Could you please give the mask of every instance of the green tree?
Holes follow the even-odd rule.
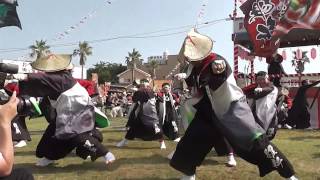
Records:
[[[141,55],[138,50],[137,52],[135,48],[134,48],[132,52],[128,52],[128,56],[126,57],[126,61],[127,67],[131,69],[132,71],[132,82],[136,81],[135,80],[134,70],[137,68],[137,65],[141,65],[142,63]]]
[[[49,47],[46,43],[46,41],[42,40],[38,41],[36,40],[34,45],[29,46],[29,50],[30,48],[32,52],[30,54],[31,57],[39,58],[44,56],[48,54],[49,52],[50,54],[50,45]]]
[[[87,77],[91,77],[91,73],[97,73],[99,77],[99,84],[106,82],[110,82],[114,83],[118,82],[118,79],[117,74],[119,74],[127,69],[127,67],[122,65],[123,64],[112,63],[101,61],[98,63],[93,65],[93,67],[88,69],[87,74],[88,72]]]
[[[158,61],[154,60],[150,60],[152,61],[148,61],[150,62],[148,63],[151,68],[152,72],[152,74],[151,72],[152,76],[153,85],[154,87],[154,81],[156,78],[156,69],[157,69],[159,65]]]
[[[87,58],[87,56],[92,55],[92,48],[93,47],[89,46],[88,42],[84,41],[85,42],[79,42],[79,46],[77,50],[76,48],[73,53],[73,56],[78,56],[80,57],[81,73],[81,79],[83,79],[83,72],[84,66],[86,62]]]

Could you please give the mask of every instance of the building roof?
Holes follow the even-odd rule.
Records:
[[[140,69],[137,68],[133,70],[135,70],[135,71],[144,75],[147,77],[151,77],[152,76],[148,73]],[[127,73],[131,73],[132,69],[127,69],[127,70],[117,75],[117,77],[120,77]]]
[[[167,79],[166,77],[172,72],[174,74],[178,73],[180,70],[180,68],[177,68],[175,71],[174,69],[177,65],[179,63],[178,60],[178,55],[168,55],[167,58],[168,59],[163,61],[165,61],[164,63],[160,63],[156,69],[156,79],[160,80]],[[142,70],[149,73],[149,74],[153,74],[152,69],[148,63],[145,63],[144,66],[141,67]]]

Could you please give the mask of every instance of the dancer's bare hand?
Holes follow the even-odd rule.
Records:
[[[212,70],[214,74],[221,74],[223,71],[224,73],[224,71],[226,67],[225,61],[223,60],[215,60],[212,65]]]

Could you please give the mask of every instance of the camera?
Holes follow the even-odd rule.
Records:
[[[23,116],[38,116],[42,114],[37,101],[34,97],[17,97],[19,100],[19,104],[18,102],[17,109],[18,115]],[[0,102],[1,105],[5,104],[10,100],[6,99],[1,99]]]
[[[41,115],[41,111],[38,105],[38,103],[34,97],[21,96],[16,98],[20,99],[19,100],[19,104],[18,102],[17,109],[18,115],[25,116]],[[0,63],[0,89],[3,89],[4,87],[5,81],[7,78],[7,74],[17,74],[19,70],[19,66],[14,64]],[[8,102],[9,98],[9,96],[2,93],[1,97],[0,98],[0,104],[2,105]],[[7,92],[7,94],[9,94],[10,95],[11,94]]]
[[[19,98],[19,102],[17,106],[17,111],[19,115],[30,116],[38,116],[42,114],[40,108],[36,99],[37,98],[31,97],[17,97]]]
[[[1,90],[4,86],[5,81],[7,77],[7,74],[17,74],[19,70],[19,66],[14,64],[12,64],[0,63],[0,88]]]

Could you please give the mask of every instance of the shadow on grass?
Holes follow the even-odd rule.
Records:
[[[140,146],[141,147],[135,146],[130,146],[130,145],[119,148],[114,145],[112,146],[109,145],[109,147],[114,147],[120,149],[122,149],[131,150],[129,149],[134,150],[142,150],[155,149],[159,149],[160,151],[160,146],[154,147],[156,146],[151,147],[153,146],[148,147],[144,147]]]
[[[177,178],[161,178],[149,177],[145,177],[143,178],[122,178],[122,180],[180,180]]]
[[[108,133],[119,132],[123,132],[124,134],[128,131],[124,129],[108,129],[100,132],[104,133]]]
[[[313,153],[313,158],[320,158],[320,153],[315,153],[314,155]]]
[[[34,151],[15,151],[14,154],[16,156],[35,156],[36,154],[36,152]]]
[[[118,159],[113,163],[112,164],[107,166],[104,162],[99,161],[91,162],[87,161],[80,164],[72,164],[61,167],[59,166],[59,162],[57,162],[53,164],[46,167],[38,167],[33,163],[20,163],[15,165],[16,168],[27,168],[31,170],[35,175],[47,174],[66,173],[74,173],[78,172],[79,174],[83,174],[89,171],[93,171],[97,172],[102,171],[116,171],[119,167],[124,166],[126,166],[132,164],[132,165],[141,164],[145,165],[146,164],[169,164],[169,160],[159,155],[156,154],[148,157],[130,158],[122,158]],[[208,163],[213,163],[209,161]]]
[[[17,151],[13,154],[16,156],[34,156],[35,159],[36,157],[36,151]],[[67,156],[68,157],[78,157],[74,151],[70,152]]]
[[[78,174],[82,174],[87,172],[88,171],[97,171],[95,172],[102,171],[107,171],[108,168],[107,167],[104,162],[93,162],[95,163],[89,162],[85,162],[81,164],[73,164],[61,167],[57,167],[57,165],[59,165],[58,161],[57,163],[55,163],[46,167],[38,167],[33,163],[24,163],[16,164],[15,167],[19,168],[19,167],[23,168],[27,168],[31,170],[35,175],[48,174],[68,173],[72,173],[81,172]]]
[[[153,165],[154,164],[169,164],[169,160],[162,156],[157,154],[154,154],[154,155],[146,157],[128,158],[122,158],[118,159],[110,166],[108,168],[109,171],[113,171],[117,170],[120,166],[125,165],[134,165],[141,164],[145,165],[149,164]]]
[[[134,149],[138,150],[151,149],[160,149],[160,144],[155,146],[156,143],[154,142],[158,142],[156,140],[152,141],[148,141],[138,140],[140,139],[133,140],[128,142],[128,145],[125,146],[120,148],[115,146],[117,145],[116,144],[122,140],[120,139],[115,139],[109,138],[103,141],[109,144],[108,147],[111,147],[119,149],[130,149],[134,150]],[[137,144],[133,144],[134,141],[134,143],[139,142],[148,142],[146,143],[150,142],[150,146],[149,147],[141,146],[137,146]]]
[[[298,141],[304,141],[309,139],[310,140],[319,140],[320,138],[320,136],[300,136],[298,137],[292,137],[288,138],[291,140]]]
[[[206,161],[205,159],[201,165],[205,166],[210,165],[211,166],[220,165],[220,163],[218,161],[210,159],[206,159]]]
[[[121,141],[122,139],[121,138],[117,139],[108,138],[104,140],[106,143],[117,143]],[[130,142],[129,141],[129,143],[130,143]]]

